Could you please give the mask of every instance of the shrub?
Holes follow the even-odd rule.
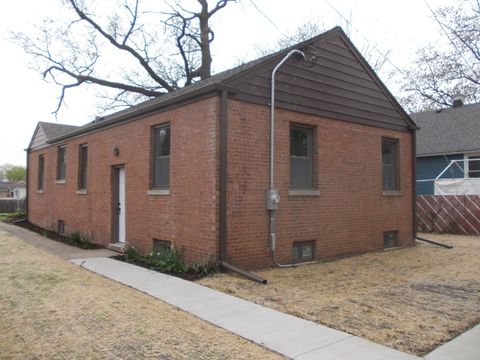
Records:
[[[85,249],[89,249],[93,247],[93,245],[90,240],[87,236],[83,235],[78,231],[76,231],[66,236],[65,237],[65,243]]]
[[[126,249],[124,256],[126,262],[132,263],[146,267],[150,269],[166,273],[174,273],[178,274],[193,273],[204,276],[214,273],[219,271],[219,266],[217,260],[211,259],[204,263],[197,263],[189,265],[185,264],[182,258],[181,252],[176,249],[172,249],[159,252],[151,253],[145,256],[143,256],[136,251],[134,247],[130,247]]]
[[[195,273],[197,274],[206,276],[212,274],[216,273],[220,271],[220,267],[218,261],[212,258],[207,261],[202,263],[195,263],[191,265],[190,265],[189,269]]]

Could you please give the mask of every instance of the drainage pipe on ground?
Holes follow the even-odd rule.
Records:
[[[453,247],[453,246],[445,244],[431,240],[423,238],[416,236],[415,239],[429,243],[439,246],[449,249],[452,249]]]
[[[256,282],[260,284],[267,284],[267,280],[259,277],[256,275],[252,273],[239,268],[226,262],[222,260],[221,259],[220,264],[220,265],[227,270],[231,271],[240,275],[252,281]]]
[[[281,264],[277,261],[276,254],[276,241],[275,237],[276,233],[275,228],[275,215],[280,199],[278,192],[274,185],[274,163],[275,141],[275,76],[278,69],[292,56],[296,54],[305,59],[305,55],[302,51],[294,49],[289,52],[275,67],[272,72],[271,85],[271,102],[270,125],[270,182],[269,187],[267,190],[267,209],[269,212],[269,239],[270,249],[275,266],[280,267],[290,267],[297,266],[294,264]]]

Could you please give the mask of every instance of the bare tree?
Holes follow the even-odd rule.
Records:
[[[34,60],[35,68],[42,73],[44,78],[60,86],[60,92],[57,107],[53,113],[57,114],[64,102],[67,90],[72,88],[90,84],[106,90],[101,96],[109,100],[106,108],[129,105],[148,98],[157,97],[210,76],[212,59],[209,45],[214,39],[214,33],[210,26],[211,18],[233,0],[216,0],[211,8],[207,0],[195,0],[200,9],[194,11],[180,6],[180,0],[156,2],[157,8],[153,9],[142,5],[142,0],[116,0],[111,4],[89,0],[63,0],[63,6],[69,10],[70,17],[64,22],[47,18],[37,28],[37,34],[14,33],[13,38]]]
[[[440,107],[451,106],[456,95],[464,95],[467,102],[480,102],[480,0],[463,0],[458,2],[456,6],[450,6],[432,10],[432,14],[438,25],[444,39],[444,43],[427,46],[418,50],[417,55],[410,68],[403,72],[402,90],[406,93],[401,100],[403,106],[411,111],[432,110]]]

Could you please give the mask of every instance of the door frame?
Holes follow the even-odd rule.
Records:
[[[117,211],[119,200],[119,190],[120,192],[119,183],[119,177],[120,169],[124,169],[124,195],[126,198],[126,184],[125,167],[122,163],[122,165],[118,165],[112,166],[111,177],[111,183],[112,195],[111,208],[112,222],[111,220],[112,227],[111,232],[112,236],[111,243],[119,243],[119,217]],[[125,218],[125,235],[126,233],[126,216]],[[126,213],[126,207],[124,207],[125,211]]]

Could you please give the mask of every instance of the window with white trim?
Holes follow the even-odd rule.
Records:
[[[469,178],[480,178],[480,154],[475,154],[477,155],[466,155],[465,173],[468,177]]]

